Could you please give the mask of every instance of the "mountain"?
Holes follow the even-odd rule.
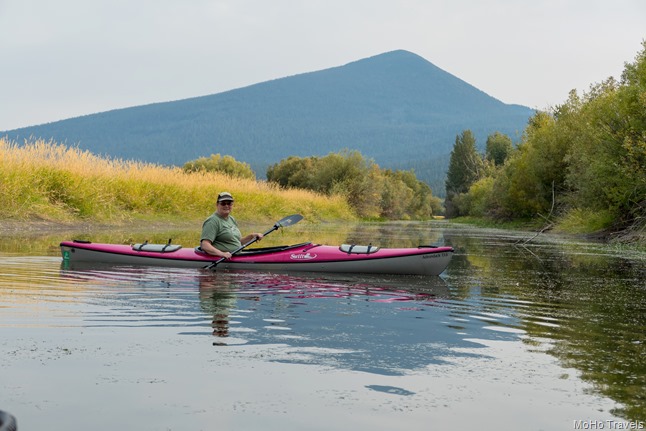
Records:
[[[329,69],[282,78],[212,95],[114,110],[0,133],[18,142],[31,136],[79,146],[97,154],[169,165],[181,165],[190,160],[218,153],[249,163],[260,178],[264,176],[267,166],[291,155],[300,156],[324,155],[347,148],[358,151],[384,168],[407,169],[414,166],[418,178],[428,181],[436,195],[442,195],[448,157],[457,135],[466,129],[472,129],[481,147],[489,134],[499,131],[517,139],[533,112],[529,107],[505,104],[410,52],[397,50]]]

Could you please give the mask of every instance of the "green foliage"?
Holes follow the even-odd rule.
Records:
[[[573,150],[569,159],[570,165],[567,179],[573,190],[571,198],[574,206],[599,210],[608,209],[614,213],[619,223],[630,224],[646,217],[646,41],[634,64],[627,64],[620,83],[610,79],[595,86],[580,100],[572,97],[563,108],[570,123],[578,125],[579,137],[573,141]]]
[[[435,151],[428,153],[421,153],[413,160],[403,163],[397,163],[383,167],[395,170],[414,171],[417,178],[430,186],[436,196],[443,198],[445,197],[445,184],[450,155],[449,150],[445,150],[448,152],[439,154]]]
[[[565,159],[568,150],[569,140],[555,132],[557,124],[554,116],[544,112],[538,112],[530,120],[518,150],[503,168],[499,176],[499,182],[494,187],[499,197],[500,207],[497,212],[501,216],[507,218],[530,218],[540,215],[547,216],[553,208],[555,197],[563,197],[561,193],[564,188],[566,168]]]
[[[303,188],[331,195],[338,194],[344,196],[350,205],[361,217],[379,219],[427,219],[432,217],[434,209],[438,211],[441,206],[439,199],[433,197],[430,187],[417,179],[413,171],[402,171],[382,170],[372,161],[367,160],[357,151],[345,150],[339,153],[331,153],[323,157],[315,157],[301,158],[293,156],[269,167],[267,171],[268,181],[277,183],[283,187]]]
[[[459,210],[460,205],[455,205],[454,202],[457,196],[463,193],[467,193],[471,185],[484,175],[484,164],[482,159],[476,148],[476,141],[473,133],[469,130],[464,130],[461,135],[456,136],[455,142],[450,159],[445,186],[446,186],[446,213],[448,217],[453,217],[461,214]]]
[[[597,211],[587,209],[573,208],[560,218],[556,226],[556,230],[572,234],[577,234],[602,231],[611,226],[615,218],[613,213],[607,210]]]
[[[496,132],[487,138],[485,156],[486,160],[492,162],[496,166],[502,166],[513,150],[513,146],[511,138],[506,135],[499,132]]]
[[[236,161],[233,157],[228,155],[222,156],[219,154],[212,155],[209,157],[202,157],[184,164],[182,169],[186,172],[196,172],[200,171],[224,173],[233,177],[241,178],[254,179],[256,178],[255,174],[248,163],[240,162]]]
[[[272,181],[277,183],[281,186],[287,188],[302,188],[319,191],[324,187],[318,188],[312,177],[315,172],[314,166],[319,159],[315,157],[303,158],[291,156],[280,162],[269,167],[266,174],[268,181]]]
[[[495,216],[503,219],[510,220],[516,218],[524,219],[534,217],[543,207],[543,202],[535,198],[539,193],[538,183],[528,166],[529,163],[526,149],[522,146],[521,148],[495,178],[493,189],[493,194],[495,201],[495,206],[493,212]]]
[[[470,170],[464,168],[465,162],[452,162],[447,179],[447,198],[450,190],[455,194],[451,201],[452,209],[459,214],[484,215],[507,219],[551,218],[569,232],[590,231],[611,227],[644,233],[646,223],[646,40],[634,63],[626,64],[620,83],[611,78],[592,86],[588,92],[580,96],[573,90],[566,101],[551,112],[538,112],[530,120],[517,150],[506,153],[510,146],[504,143],[506,156],[498,158],[496,147],[504,141],[498,136],[488,139],[486,158],[494,162],[494,167],[485,165],[485,170],[494,180],[476,183],[465,192],[463,185],[468,183]],[[457,150],[466,144],[458,139],[454,150],[456,160],[468,159]]]
[[[461,212],[474,216],[481,217],[487,216],[492,206],[494,187],[494,177],[484,177],[473,184],[470,188],[468,193],[464,195],[464,200],[460,205],[465,207],[460,208]]]

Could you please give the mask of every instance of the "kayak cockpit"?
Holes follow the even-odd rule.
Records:
[[[312,248],[320,245],[317,244],[313,244],[309,242],[302,243],[293,245],[285,245],[268,247],[258,248],[253,248],[241,251],[235,254],[238,256],[245,256],[262,254],[271,253],[275,253],[284,251],[303,247],[307,248],[308,247]],[[195,253],[206,256],[210,256],[200,248],[198,245],[195,249]]]

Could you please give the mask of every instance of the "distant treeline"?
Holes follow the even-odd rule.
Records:
[[[538,112],[530,120],[517,148],[504,144],[501,158],[496,159],[491,152],[494,143],[487,142],[487,149],[484,155],[478,153],[472,133],[467,130],[457,137],[451,156],[446,182],[446,216],[484,216],[496,219],[538,219],[569,231],[589,232],[607,229],[642,235],[646,229],[646,96],[646,41],[643,47],[633,63],[627,63],[619,81],[611,78],[593,86],[581,96],[572,90],[567,101],[550,112]]]
[[[443,212],[441,200],[433,195],[430,187],[425,183],[417,179],[413,171],[383,169],[357,151],[344,150],[338,153],[332,153],[322,157],[289,157],[269,167],[267,171],[267,181],[278,185],[285,189],[304,189],[330,196],[343,196],[360,217],[371,219],[388,219],[392,220],[413,219],[428,219]],[[207,171],[215,171],[242,178],[254,178],[254,174],[248,164],[237,161],[230,156],[222,156],[218,154],[186,163],[183,168],[186,172]]]
[[[269,167],[267,174],[267,181],[275,182],[284,187],[302,188],[325,194],[345,196],[349,204],[360,217],[396,220],[409,219],[428,219],[442,212],[441,200],[433,195],[430,187],[425,183],[417,179],[413,171],[382,169],[372,161],[366,159],[357,151],[346,150],[339,153],[331,153],[323,157],[290,157]]]

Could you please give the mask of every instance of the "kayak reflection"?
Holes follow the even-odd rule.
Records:
[[[304,275],[236,272],[221,272],[200,278],[200,307],[212,317],[212,333],[214,346],[257,345],[276,345],[264,360],[285,363],[318,365],[391,376],[405,374],[411,370],[421,369],[431,364],[443,364],[457,356],[474,356],[474,350],[485,346],[480,340],[493,339],[516,339],[519,334],[515,331],[491,331],[492,319],[482,320],[470,318],[472,311],[454,303],[450,288],[441,277],[368,277],[340,275],[315,277]]]
[[[425,302],[449,297],[449,290],[444,280],[438,277],[349,275],[345,274],[329,274],[314,276],[308,273],[296,274],[274,273],[219,272],[207,277],[199,277],[199,295],[201,308],[213,316],[212,324],[214,337],[227,338],[230,334],[230,316],[232,312],[239,314],[243,311],[238,306],[238,302],[246,302],[245,308],[254,307],[252,302],[260,302],[268,296],[280,296],[285,300],[291,301],[291,306],[302,305],[304,300],[312,299],[337,298],[345,299],[360,298],[370,301],[384,303]],[[226,345],[225,340],[218,340],[213,345]]]
[[[481,320],[470,304],[456,301],[453,289],[440,277],[408,276],[364,276],[349,274],[276,273],[239,271],[197,271],[190,269],[121,266],[81,269],[75,266],[63,268],[62,274],[73,286],[85,285],[92,302],[104,304],[115,312],[103,312],[98,316],[88,316],[87,325],[142,327],[174,326],[183,328],[179,336],[210,336],[209,342],[217,348],[221,346],[252,345],[277,346],[264,360],[298,364],[312,364],[385,375],[399,375],[434,364],[443,364],[458,356],[474,356],[474,350],[485,346],[482,340],[516,340],[519,335],[517,319],[509,315],[492,315],[487,311]],[[499,326],[506,331],[491,330]]]

